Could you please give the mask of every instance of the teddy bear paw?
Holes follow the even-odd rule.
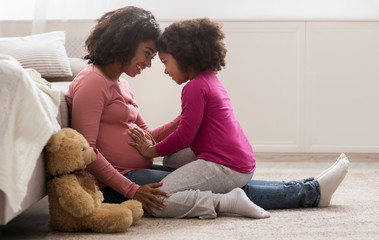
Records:
[[[132,212],[133,219],[133,223],[137,222],[143,215],[144,213],[142,206],[142,205],[139,201],[135,200],[129,200],[122,203],[121,204],[121,205],[129,208]]]

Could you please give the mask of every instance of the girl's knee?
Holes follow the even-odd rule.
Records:
[[[188,163],[193,161],[196,160],[196,156],[195,155],[190,148],[185,148],[177,152],[167,156],[163,158],[163,166],[171,168],[176,169],[185,165]]]

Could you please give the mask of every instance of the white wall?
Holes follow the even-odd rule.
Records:
[[[256,151],[334,152],[379,152],[379,80],[379,22],[306,22],[302,21],[290,22],[263,22],[224,22],[228,51],[226,68],[217,74],[228,90],[234,106],[235,112],[253,146]],[[163,74],[163,65],[156,61],[150,70],[132,81],[141,110],[151,126],[156,126],[173,117],[180,112],[180,87]]]
[[[232,100],[236,115],[256,151],[319,152],[370,152],[379,153],[379,93],[379,21],[287,21],[222,21],[228,50],[226,68],[217,74],[226,87]],[[130,80],[142,113],[149,126],[155,127],[171,119],[180,113],[180,96],[181,88],[163,74],[163,66],[157,58],[153,62],[153,66],[138,77]],[[47,30],[67,29],[68,42],[80,45],[93,25],[93,21],[69,21],[63,23],[49,22]],[[20,35],[29,27],[27,22],[6,24],[0,23],[0,36],[12,31],[13,36]],[[163,27],[167,26],[171,21],[160,21]]]
[[[189,1],[155,0],[45,0],[0,0],[1,5],[0,12],[0,20],[41,19],[41,18],[54,19],[96,19],[107,11],[130,5],[138,6],[144,8],[153,12],[157,19],[161,21],[169,21],[187,18],[203,17],[206,16],[214,19],[231,21],[240,20],[333,20],[342,19],[347,20],[372,19],[379,19],[379,1],[375,0],[232,0],[193,0]]]
[[[167,21],[187,18],[208,17],[224,21],[259,20],[314,20],[359,19],[379,19],[379,1],[375,0],[232,0],[200,0],[182,1],[162,0],[158,1],[154,0],[146,0],[142,1],[136,0],[134,1],[124,1],[149,10],[153,12],[157,19]]]

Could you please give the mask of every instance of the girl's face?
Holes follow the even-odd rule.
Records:
[[[151,67],[151,61],[157,53],[155,41],[153,40],[148,40],[148,41],[140,43],[137,48],[135,54],[128,65],[124,66],[123,70],[128,76],[133,77],[134,77],[147,67]]]
[[[184,72],[179,69],[177,62],[173,57],[171,54],[163,52],[159,52],[159,57],[161,61],[165,66],[165,70],[164,73],[167,74],[179,85],[186,82],[194,77],[190,78],[189,74]]]

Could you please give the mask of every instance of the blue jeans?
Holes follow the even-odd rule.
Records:
[[[272,209],[305,208],[303,207],[317,207],[320,199],[320,191],[318,182],[312,178],[295,181],[276,181],[252,180],[242,188],[250,199],[259,206],[267,210]],[[127,173],[124,176],[138,185],[143,185],[156,182],[159,182],[174,169],[158,165],[153,165],[152,169],[134,170]],[[101,188],[101,190],[104,196],[104,202],[113,203],[119,203],[128,200],[123,196],[109,187]]]
[[[281,209],[296,208],[313,207],[317,207],[320,199],[320,190],[318,182],[312,178],[308,178],[303,180],[291,181],[274,181],[254,180],[250,180],[250,182],[242,188],[250,199],[252,201],[259,206],[265,209]]]
[[[151,184],[152,183],[159,182],[171,172],[172,171],[158,169],[159,167],[156,167],[157,169],[153,169],[158,165],[153,165],[152,169],[133,170],[126,173],[123,175],[131,181],[139,185]],[[129,200],[126,197],[111,188],[107,186],[103,188],[102,187],[101,191],[103,194],[104,198],[104,202],[109,203],[120,203],[124,201]]]

